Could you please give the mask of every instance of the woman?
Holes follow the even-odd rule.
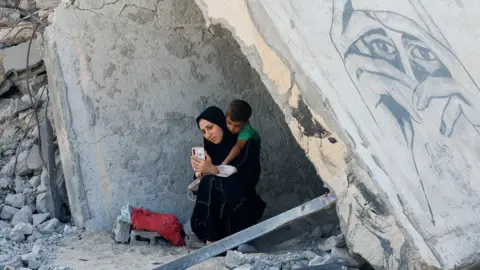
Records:
[[[218,107],[208,107],[197,119],[197,125],[203,134],[206,160],[200,159],[194,156],[190,157],[193,170],[204,175],[198,188],[196,202],[191,220],[192,229],[199,239],[209,243],[216,241],[249,227],[256,223],[261,217],[266,206],[265,202],[256,194],[255,187],[258,182],[261,170],[260,163],[260,144],[253,141],[247,143],[242,152],[230,165],[237,167],[237,173],[224,177],[215,176],[218,172],[216,165],[220,165],[237,141],[237,137],[228,131],[224,114]]]

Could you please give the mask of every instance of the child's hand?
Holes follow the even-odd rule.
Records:
[[[197,179],[201,177],[201,173],[199,172],[195,172],[195,176]]]

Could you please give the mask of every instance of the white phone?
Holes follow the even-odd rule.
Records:
[[[202,147],[193,147],[192,150],[192,155],[200,158],[204,160],[206,159],[205,154],[204,148]]]

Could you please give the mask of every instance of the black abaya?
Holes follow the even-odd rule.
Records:
[[[197,193],[197,198],[191,220],[192,231],[202,240],[207,241],[216,241],[254,225],[261,217],[266,206],[265,202],[256,194],[255,187],[258,182],[261,170],[260,163],[260,141],[249,140],[240,154],[231,164],[237,168],[237,173],[225,178],[213,175],[209,175],[202,178]],[[226,157],[236,142],[236,137],[228,131],[223,113],[218,107],[208,107],[197,119],[197,124],[202,118],[221,127],[223,131],[223,136],[221,144],[214,144],[204,139],[204,146],[206,151],[210,156],[214,165],[219,165]]]

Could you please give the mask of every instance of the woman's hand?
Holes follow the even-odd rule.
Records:
[[[205,154],[206,160],[203,160],[195,156],[191,156],[191,165],[195,172],[198,172],[202,174],[215,174],[219,173],[217,167],[212,164],[210,156],[209,156],[206,151]]]

